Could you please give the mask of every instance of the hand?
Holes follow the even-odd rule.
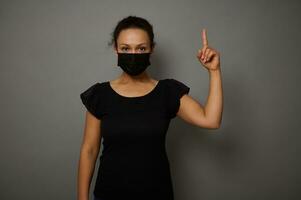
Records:
[[[203,29],[202,32],[202,42],[203,46],[202,49],[199,49],[197,55],[197,57],[203,66],[207,68],[209,70],[218,70],[220,67],[220,57],[219,52],[208,46],[208,42],[206,33],[206,29]]]

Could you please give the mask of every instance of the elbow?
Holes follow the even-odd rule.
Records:
[[[219,129],[221,125],[218,123],[215,127],[214,129]]]
[[[219,120],[216,124],[216,128],[214,129],[219,129],[221,126],[221,120]]]
[[[214,117],[210,117],[206,115],[205,116],[206,128],[211,129],[218,129],[222,126],[221,125],[222,118]]]
[[[221,126],[221,120],[215,120],[207,118],[202,118],[196,123],[197,125],[198,126],[202,128],[209,129],[219,129]]]
[[[210,126],[210,130],[211,129],[215,130],[220,128],[220,127],[219,123],[218,125],[214,125]]]
[[[215,130],[220,128],[221,124],[219,123],[210,123],[210,125],[206,128]]]
[[[214,124],[214,129],[219,129],[221,126],[221,120],[219,120],[215,123]]]
[[[211,124],[212,129],[219,129],[221,126],[221,118],[217,120],[214,120]]]
[[[93,157],[97,157],[99,153],[99,147],[92,146],[88,145],[83,145],[81,149],[81,154],[85,155],[83,156]]]

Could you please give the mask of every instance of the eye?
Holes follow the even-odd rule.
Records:
[[[142,47],[139,49],[145,51],[147,49],[144,47]]]
[[[129,48],[125,47],[122,47],[121,49],[122,51]]]

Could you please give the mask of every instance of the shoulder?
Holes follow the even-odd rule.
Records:
[[[102,82],[96,82],[90,85],[87,86],[89,87],[86,87],[85,91],[90,91],[90,92],[94,91],[92,92],[100,91],[105,89],[106,83],[108,81],[104,81]]]
[[[83,98],[89,98],[87,97],[92,98],[92,97],[95,98],[100,98],[100,97],[105,95],[106,93],[106,85],[107,81],[102,81],[104,82],[96,82],[90,85],[80,93],[80,97]]]
[[[185,83],[184,82],[174,78],[165,78],[167,79],[163,79],[163,83],[164,81],[166,86],[167,86],[168,90],[175,91],[185,91],[183,92],[188,93],[190,89],[190,87]]]
[[[103,112],[105,104],[106,94],[106,81],[102,82],[97,82],[89,86],[83,91],[80,93],[80,97],[82,102],[90,112],[91,113],[99,119],[103,116]]]
[[[162,79],[169,85],[172,85],[183,84],[183,82],[177,79],[173,78],[164,78],[166,79]]]
[[[165,82],[165,83],[167,91],[166,90],[167,98],[167,103],[168,101],[167,107],[168,113],[170,118],[174,118],[176,115],[179,109],[180,105],[180,100],[182,96],[189,93],[190,89],[190,87],[186,84],[183,82],[173,78],[167,78],[162,81]]]

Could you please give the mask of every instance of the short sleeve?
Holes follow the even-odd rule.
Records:
[[[96,117],[96,118],[101,119],[102,115],[102,106],[103,100],[102,96],[103,94],[100,87],[100,83],[95,83],[95,84],[91,86],[80,94],[80,97],[82,102],[85,106],[88,111]]]
[[[168,89],[168,103],[167,101],[168,107],[168,112],[169,118],[173,118],[177,116],[176,115],[179,109],[180,105],[180,101],[181,97],[185,94],[188,94],[190,90],[190,87],[189,87],[183,83],[175,79],[167,79]]]

